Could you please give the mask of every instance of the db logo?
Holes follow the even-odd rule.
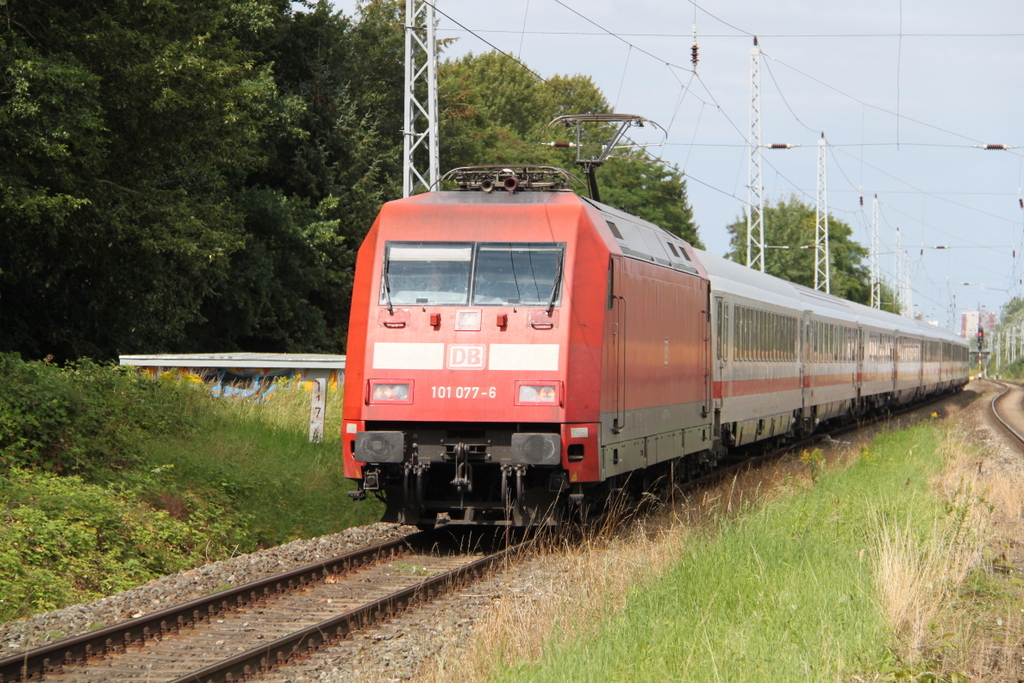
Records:
[[[448,346],[447,365],[448,369],[483,369],[485,366],[485,345],[459,345],[453,344]]]

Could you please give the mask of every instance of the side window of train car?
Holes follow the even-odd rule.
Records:
[[[744,347],[744,341],[745,337],[744,332],[745,314],[746,308],[737,304],[734,308],[733,331],[733,340],[732,338],[733,351],[732,355],[735,360],[745,360]]]
[[[738,339],[736,343],[737,348],[736,359],[748,360],[748,314],[749,310],[745,307],[736,307],[736,326],[739,333]]]

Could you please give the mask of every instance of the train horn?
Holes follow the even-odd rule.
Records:
[[[519,186],[519,182],[516,176],[509,176],[504,180],[503,185],[504,189],[510,193],[514,193]]]
[[[490,193],[494,188],[494,183],[491,179],[486,179],[481,181],[479,186],[481,190],[486,193]]]

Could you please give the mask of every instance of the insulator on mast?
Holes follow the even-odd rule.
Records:
[[[693,24],[693,43],[691,49],[691,62],[693,66],[694,71],[696,71],[697,66],[699,59],[698,55],[699,49],[697,41],[696,24]]]

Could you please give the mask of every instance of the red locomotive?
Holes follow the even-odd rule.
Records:
[[[823,420],[855,416],[871,409],[961,387],[967,381],[966,344],[950,333],[796,286],[701,252],[652,224],[571,192],[564,171],[549,168],[497,167],[453,171],[459,190],[428,193],[385,204],[358,253],[349,332],[343,422],[344,474],[360,484],[354,498],[373,491],[388,503],[385,519],[423,526],[447,524],[522,525],[558,522],[567,511],[586,508],[628,485],[645,486],[661,477],[681,479],[713,465],[729,447],[811,431]]]

